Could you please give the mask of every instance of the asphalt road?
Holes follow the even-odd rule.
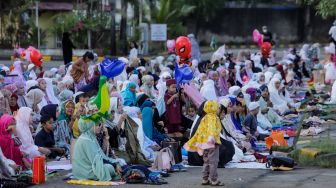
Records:
[[[273,171],[268,169],[264,170],[248,169],[218,169],[219,176],[219,180],[225,183],[225,187],[232,188],[304,188],[335,188],[336,182],[336,169],[298,168],[297,168],[292,171]],[[200,185],[201,181],[201,167],[190,167],[187,172],[174,173],[169,177],[167,178],[168,184],[157,186],[163,188],[184,188],[207,187]],[[74,187],[82,188],[90,186],[76,186],[68,184],[61,179],[64,177],[59,177],[46,180],[48,181],[44,184],[33,187],[53,188]],[[127,184],[119,186],[121,188],[137,188],[154,187],[154,185]]]

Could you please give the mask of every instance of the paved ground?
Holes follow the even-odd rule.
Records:
[[[269,170],[243,169],[218,169],[219,175],[219,179],[226,183],[225,187],[240,188],[269,188],[273,187],[278,188],[287,188],[291,187],[304,188],[334,188],[336,184],[336,169],[326,169],[305,167],[305,168],[298,167],[294,170],[285,172],[276,172]],[[172,174],[167,180],[169,184],[159,186],[163,188],[167,187],[186,188],[200,187],[201,177],[201,167],[192,167],[186,172]],[[44,185],[33,186],[35,187],[55,188],[72,187],[87,187],[85,186],[75,186],[67,184],[63,180],[65,173],[64,171],[62,176],[49,179]],[[60,66],[63,62],[59,61],[53,61],[51,62],[47,62],[43,65],[48,69]],[[120,186],[121,188],[154,187],[150,185],[127,185]],[[0,61],[0,64],[10,65],[12,61]],[[206,59],[211,57],[211,53],[207,53],[202,57]],[[316,137],[325,137],[325,135],[330,135],[329,130],[327,132]],[[336,130],[332,128],[331,135],[336,132]],[[300,140],[311,139],[314,137],[308,138],[300,138]]]
[[[219,178],[227,185],[224,187],[237,188],[289,188],[293,187],[300,188],[334,188],[336,184],[336,170],[334,169],[301,168],[298,168],[292,171],[280,172],[269,170],[241,169],[219,169]],[[176,173],[167,179],[168,183],[167,185],[161,185],[162,188],[183,188],[206,187],[200,185],[201,169],[200,167],[190,167],[187,172]],[[61,177],[51,179],[45,184],[33,187],[53,188],[72,187],[88,187],[86,186],[75,186],[67,184]],[[118,186],[122,188],[155,187],[152,185],[138,185],[140,184],[133,185],[127,184],[127,185]]]

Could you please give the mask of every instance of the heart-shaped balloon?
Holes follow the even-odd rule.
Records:
[[[41,53],[37,50],[36,49],[32,49],[30,52],[30,59],[32,63],[39,67],[41,67],[42,63],[42,58],[43,58]]]
[[[193,76],[193,72],[191,68],[185,64],[184,64],[180,67],[179,68],[177,64],[175,64],[175,78],[177,86],[179,87],[180,84],[190,82],[188,81],[192,80]]]
[[[116,59],[104,58],[101,64],[100,65],[101,74],[107,77],[108,78],[112,78],[117,76],[122,73],[125,67],[125,63],[123,61]]]

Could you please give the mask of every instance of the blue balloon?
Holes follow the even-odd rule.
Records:
[[[117,76],[123,72],[125,65],[126,64],[122,61],[117,59],[113,59],[107,58],[105,57],[101,63],[100,66],[101,74],[107,77],[108,78],[112,78]]]
[[[191,80],[193,79],[193,73],[191,68],[185,64],[182,65],[182,67],[178,67],[177,62],[175,65],[175,78],[177,86],[180,87],[178,86],[182,83],[187,83]]]

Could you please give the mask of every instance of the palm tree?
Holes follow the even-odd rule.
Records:
[[[168,35],[171,37],[176,37],[182,34],[186,34],[186,27],[182,24],[183,19],[189,15],[195,10],[196,6],[185,4],[183,0],[160,0],[158,4],[154,4],[151,0],[150,2],[151,10],[151,22],[154,23],[163,23],[167,24],[168,30]]]

